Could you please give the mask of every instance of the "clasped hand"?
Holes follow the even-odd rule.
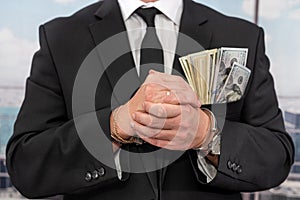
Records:
[[[132,98],[124,105],[119,108],[117,119],[116,119],[120,134],[122,138],[126,139],[132,136],[137,136],[149,143],[155,146],[172,150],[185,150],[199,147],[204,141],[208,131],[209,118],[200,108],[201,104],[196,95],[192,89],[185,80],[178,76],[170,75],[153,71],[150,72],[144,83]]]

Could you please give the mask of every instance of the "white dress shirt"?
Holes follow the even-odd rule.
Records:
[[[155,20],[155,26],[157,34],[163,49],[164,61],[164,70],[166,74],[171,74],[173,67],[173,61],[174,61],[180,22],[183,10],[183,0],[158,0],[154,2],[146,3],[140,0],[118,0],[119,5],[122,13],[123,18],[128,35],[129,42],[131,49],[138,76],[140,73],[140,50],[143,39],[146,33],[147,25],[141,17],[134,13],[136,9],[141,7],[145,8],[150,7],[154,7],[159,10],[162,14],[156,15]],[[205,174],[207,178],[207,182],[210,182],[216,175],[217,171],[215,167],[208,162],[203,157],[198,154],[198,159],[197,163],[200,171]],[[118,173],[118,177],[121,179],[122,175],[119,157],[120,151],[115,152],[115,160]]]
[[[143,39],[146,33],[147,26],[143,19],[138,15],[133,12],[140,7],[154,7],[161,11],[162,14],[158,14],[155,18],[155,27],[157,31],[157,35],[159,39],[163,49],[164,53],[164,59],[165,73],[171,74],[175,55],[176,48],[180,22],[183,9],[183,4],[182,0],[159,0],[155,2],[145,3],[140,0],[118,0],[121,10],[122,14],[128,34],[129,41],[138,75],[140,71],[140,50]]]

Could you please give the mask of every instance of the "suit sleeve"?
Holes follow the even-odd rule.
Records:
[[[102,186],[107,186],[111,184],[117,184],[118,180],[116,170],[108,167],[93,157],[84,146],[79,137],[74,123],[75,119],[69,119],[67,116],[64,98],[61,89],[58,76],[55,69],[55,64],[53,60],[47,43],[46,34],[42,25],[40,29],[40,49],[34,56],[30,77],[27,79],[25,100],[24,101],[16,121],[13,135],[9,141],[6,152],[8,170],[13,184],[24,196],[31,198],[38,198],[61,194],[69,194],[85,192],[94,188],[101,189]],[[105,108],[96,111],[96,115],[101,118],[105,132],[109,132],[109,119],[111,111],[110,108]],[[90,125],[90,116],[92,112],[76,116],[76,122],[88,132]],[[111,162],[113,162],[112,146],[108,145],[102,148],[107,150],[111,157]]]
[[[262,28],[258,38],[256,53],[255,64],[252,73],[252,78],[247,92],[245,98],[243,107],[241,111],[241,119],[238,121],[225,120],[224,126],[221,133],[221,153],[219,161],[218,171],[216,177],[206,185],[232,191],[247,192],[269,189],[278,185],[286,179],[293,163],[294,155],[294,148],[292,140],[285,130],[283,122],[282,114],[278,106],[277,98],[275,93],[273,80],[269,70],[269,61],[265,54],[264,35]],[[197,177],[200,183],[207,184],[203,176],[196,167],[195,159],[193,153],[191,153],[193,166]]]

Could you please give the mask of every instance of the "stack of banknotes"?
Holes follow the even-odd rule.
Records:
[[[179,59],[188,82],[194,91],[195,91],[203,105],[207,104],[224,103],[237,101],[242,97],[245,91],[251,72],[246,66],[248,53],[248,48],[232,48],[222,47],[222,48],[203,51],[185,56]]]

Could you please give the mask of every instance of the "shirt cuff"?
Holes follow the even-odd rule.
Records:
[[[114,154],[114,159],[116,167],[117,173],[119,180],[123,179],[122,178],[122,172],[120,162],[120,154],[121,148],[117,150]]]
[[[217,173],[217,170],[214,165],[213,165],[202,156],[201,151],[197,150],[197,164],[199,169],[207,178],[207,183],[211,182],[215,177]],[[114,154],[114,159],[116,167],[117,173],[119,180],[123,179],[122,178],[122,172],[120,162],[120,153],[121,149],[118,149]]]
[[[215,166],[211,164],[208,160],[203,157],[200,150],[197,150],[197,164],[199,169],[207,178],[207,183],[211,182],[216,176],[217,174],[217,170]]]

